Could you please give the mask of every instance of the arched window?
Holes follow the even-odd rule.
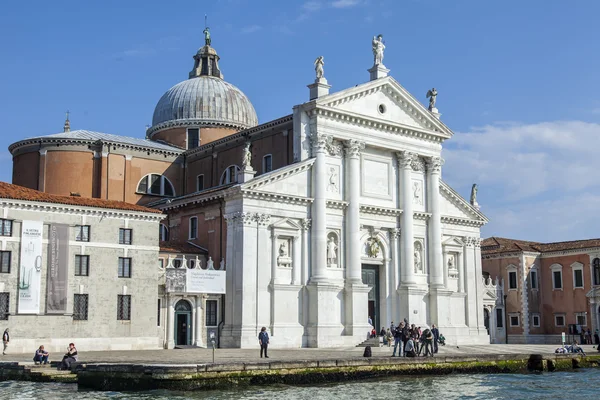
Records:
[[[237,182],[237,176],[240,169],[237,165],[231,165],[224,171],[221,177],[220,182],[221,185]]]
[[[600,258],[595,258],[593,261],[593,269],[594,285],[600,285]]]
[[[160,225],[159,232],[159,240],[162,241],[168,241],[169,239],[169,231],[166,225],[161,223]]]
[[[175,193],[174,188],[172,184],[165,176],[158,174],[148,174],[141,179],[138,185],[137,189],[137,193],[141,193],[162,196],[174,197]]]

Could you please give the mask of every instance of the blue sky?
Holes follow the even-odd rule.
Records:
[[[489,1],[481,0],[303,0],[120,1],[7,1],[0,12],[0,116],[3,128],[0,141],[0,180],[11,181],[11,160],[7,145],[26,137],[61,132],[65,110],[71,110],[72,127],[143,138],[157,100],[172,85],[187,78],[195,51],[201,46],[205,12],[208,16],[214,47],[218,50],[225,79],[242,89],[253,102],[261,123],[291,113],[292,106],[308,99],[307,85],[315,77],[312,63],[317,55],[325,56],[325,74],[334,92],[366,81],[372,61],[370,38],[382,32],[386,42],[385,64],[397,80],[420,100],[432,85],[439,89],[438,104],[443,120],[457,135],[445,145],[443,177],[467,198],[472,182],[479,183],[479,202],[491,221],[481,234],[544,241],[599,237],[600,180],[596,166],[600,144],[600,57],[598,49],[600,1],[520,0]]]

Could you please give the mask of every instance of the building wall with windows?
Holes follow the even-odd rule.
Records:
[[[507,314],[509,343],[560,343],[563,331],[567,336],[569,341],[574,340],[580,341],[580,335],[571,333],[589,329],[593,334],[600,326],[600,239],[595,239],[553,243],[539,243],[492,237],[482,241],[482,272],[493,278],[498,277],[503,283]],[[510,320],[511,316],[519,320],[518,326],[511,326]],[[509,275],[516,272],[517,288]]]
[[[126,203],[50,195],[0,182],[0,212],[2,226],[11,225],[12,230],[4,229],[0,238],[3,262],[9,254],[10,264],[3,263],[0,272],[0,329],[10,328],[11,336],[9,352],[29,352],[43,344],[50,352],[62,352],[69,342],[74,342],[80,351],[111,349],[155,349],[161,347],[156,308],[147,304],[156,304],[158,280],[156,265],[159,250],[157,232],[162,215],[155,210]],[[41,280],[39,312],[34,314],[19,313],[19,286],[23,279],[21,261],[21,233],[23,221],[43,221],[43,232],[40,276]],[[66,312],[58,315],[47,313],[48,243],[49,227],[53,224],[68,225],[67,283]]]

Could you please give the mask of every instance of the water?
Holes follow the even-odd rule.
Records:
[[[130,393],[83,391],[77,391],[76,385],[8,381],[0,383],[0,399],[23,400],[42,398],[48,400],[72,398],[76,390],[76,400],[105,399],[161,400],[166,399],[287,399],[314,400],[335,398],[339,400],[385,399],[396,398],[453,400],[451,399],[527,399],[578,398],[590,399],[597,398],[600,391],[600,370],[589,369],[570,372],[562,372],[538,374],[456,375],[429,377],[402,377],[324,385],[308,386],[276,386],[258,387],[236,390],[196,392],[178,392],[156,391]]]

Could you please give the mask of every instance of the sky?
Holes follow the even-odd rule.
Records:
[[[386,44],[384,63],[396,80],[426,105],[426,91],[433,86],[438,90],[437,106],[444,121],[456,134],[444,144],[442,178],[468,199],[473,182],[479,185],[478,201],[490,222],[482,230],[482,236],[498,236],[538,241],[558,241],[600,237],[600,180],[597,164],[600,148],[600,55],[598,51],[600,0],[517,0],[189,0],[51,1],[4,1],[0,15],[0,180],[11,182],[12,166],[9,144],[28,137],[62,132],[66,109],[70,111],[72,129],[83,129],[143,138],[157,100],[170,87],[186,78],[193,65],[192,57],[202,44],[205,13],[212,33],[212,43],[221,57],[220,66],[226,80],[239,87],[251,100],[262,123],[291,113],[293,106],[308,100],[308,85],[314,78],[313,59],[322,54],[325,60],[325,75],[335,92],[367,81],[372,64],[371,37],[382,33]]]

